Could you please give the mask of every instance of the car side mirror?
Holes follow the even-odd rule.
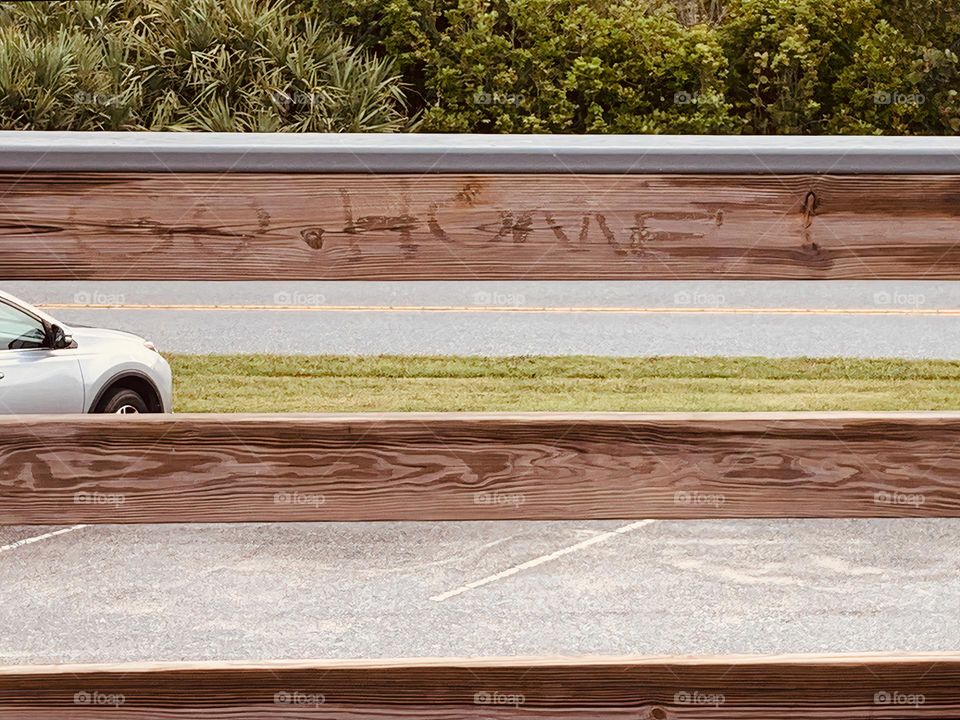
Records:
[[[50,347],[53,349],[64,349],[74,346],[74,342],[72,336],[68,335],[59,325],[52,325],[50,329]]]

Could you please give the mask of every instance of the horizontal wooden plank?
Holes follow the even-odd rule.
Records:
[[[0,521],[5,524],[276,521],[818,517],[960,517],[960,413],[530,414],[254,415],[185,415],[20,417],[0,419]]]
[[[48,280],[99,279],[194,279],[217,280],[294,279],[412,280],[417,279],[750,279],[959,278],[960,175],[517,175],[101,173],[0,173],[0,278]]]
[[[429,718],[433,720],[465,718],[514,719],[524,717],[559,719],[743,719],[792,718],[829,719],[960,718],[960,654],[905,655],[681,657],[404,660],[196,664],[185,663],[97,666],[0,667],[0,718],[18,719],[114,717],[129,720],[164,717],[209,717],[218,719],[335,717],[352,719]]]

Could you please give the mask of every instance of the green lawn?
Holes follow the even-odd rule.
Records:
[[[944,361],[660,357],[656,358],[604,358],[587,356],[498,358],[397,356],[365,357],[339,356],[204,356],[174,355],[169,357],[174,370],[176,412],[482,411],[768,411],[791,410],[931,410],[960,408],[960,362]]]

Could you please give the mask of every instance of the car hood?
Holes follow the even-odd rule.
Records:
[[[145,341],[142,337],[125,331],[101,328],[72,325],[70,328],[70,333],[79,345],[86,341],[127,341],[141,343]]]

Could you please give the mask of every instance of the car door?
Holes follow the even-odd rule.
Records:
[[[84,387],[79,362],[74,351],[70,349],[52,350],[46,346],[46,332],[42,321],[24,309],[0,299],[0,414],[63,413],[84,413]]]

